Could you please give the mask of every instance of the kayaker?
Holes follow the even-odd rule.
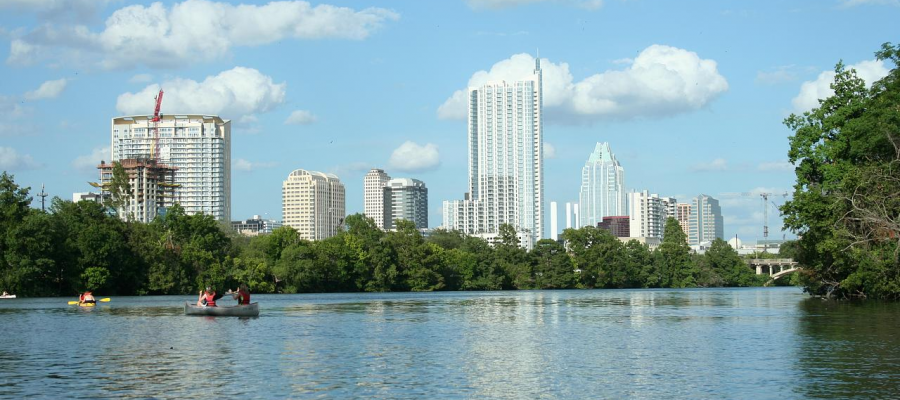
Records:
[[[79,297],[79,303],[82,304],[95,304],[96,302],[95,298],[93,297],[92,292],[89,290],[82,293]]]
[[[237,300],[239,305],[250,305],[250,295],[248,286],[246,284],[242,283],[236,291],[232,295],[233,299]]]
[[[217,294],[211,287],[207,286],[205,291],[201,289],[197,304],[198,306],[217,307],[216,300],[220,299],[223,295],[221,294]]]

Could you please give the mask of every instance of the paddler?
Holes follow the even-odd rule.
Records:
[[[217,307],[216,300],[220,299],[224,295],[218,294],[211,287],[207,286],[205,290],[201,290],[200,293],[197,304],[196,306]]]
[[[241,283],[236,291],[232,293],[232,298],[238,301],[238,305],[250,305],[250,295],[248,286],[244,283]]]
[[[96,301],[92,294],[92,291],[88,290],[87,290],[79,296],[79,304],[94,304],[97,302]]]

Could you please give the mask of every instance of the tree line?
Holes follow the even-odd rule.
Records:
[[[878,60],[886,61],[894,66],[885,77],[868,85],[851,69],[847,69],[841,62],[836,65],[832,96],[820,101],[820,106],[800,115],[793,114],[783,121],[795,133],[790,138],[789,161],[794,164],[797,178],[792,199],[781,208],[786,226],[800,236],[795,247],[796,258],[804,268],[801,277],[808,291],[813,294],[837,298],[867,298],[900,299],[900,68],[900,47],[886,42],[875,54]]]
[[[758,285],[763,283],[726,242],[718,239],[704,255],[692,254],[677,220],[668,219],[662,244],[654,251],[635,241],[623,243],[607,231],[593,227],[565,230],[562,236],[568,247],[550,239],[539,240],[530,252],[519,246],[515,230],[507,224],[501,227],[498,243],[492,246],[482,239],[439,228],[426,238],[408,221],[399,221],[397,231],[386,232],[378,229],[372,219],[359,214],[348,216],[337,236],[318,241],[303,240],[292,227],[280,227],[270,234],[251,237],[240,236],[207,214],[188,215],[177,205],[150,223],[123,221],[99,203],[83,201],[76,203],[54,198],[48,212],[30,208],[29,188],[19,187],[5,171],[0,176],[0,261],[0,289],[23,296],[70,296],[88,289],[106,295],[190,294],[207,285],[222,289],[246,282],[255,293],[355,292],[610,288],[669,288]]]

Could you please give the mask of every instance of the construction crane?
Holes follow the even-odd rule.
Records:
[[[763,252],[766,253],[769,245],[768,240],[769,227],[768,224],[768,211],[769,197],[787,197],[790,195],[786,192],[782,193],[775,193],[763,192],[758,194],[762,198],[763,204],[764,217],[763,234]],[[756,194],[748,192],[742,192],[740,193],[723,193],[722,196],[729,197],[752,197]],[[777,205],[773,202],[771,203],[777,207]]]
[[[155,100],[155,107],[153,116],[151,120],[151,128],[153,141],[151,150],[150,159],[154,161],[158,164],[159,162],[159,138],[158,125],[161,118],[160,110],[164,92],[161,88]]]
[[[768,244],[768,208],[769,200],[768,200],[770,196],[780,196],[787,197],[789,193],[785,192],[783,194],[771,193],[765,193],[759,193],[763,200],[764,210],[764,221],[763,234],[764,238],[763,241],[764,243],[763,252],[767,254]]]

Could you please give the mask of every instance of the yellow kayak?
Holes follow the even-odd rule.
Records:
[[[79,303],[78,306],[83,307],[93,307],[97,304],[95,303]]]

